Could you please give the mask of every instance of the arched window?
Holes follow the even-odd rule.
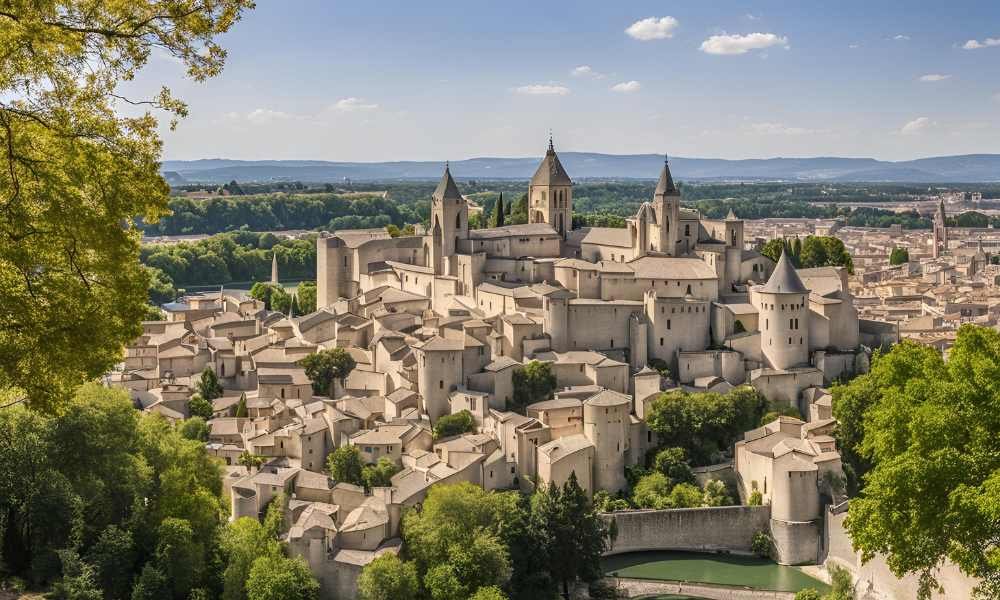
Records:
[[[462,225],[461,213],[456,214],[456,227],[457,229],[461,229]]]

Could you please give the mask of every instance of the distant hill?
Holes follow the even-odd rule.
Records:
[[[816,157],[731,160],[675,157],[670,159],[672,170],[676,178],[692,180],[787,180],[794,181],[927,182],[1000,182],[1000,153],[926,158],[915,160],[894,162],[865,158]],[[223,159],[202,159],[191,161],[163,161],[162,170],[171,174],[173,180],[197,183],[250,182],[281,180],[312,182],[338,182],[346,178],[358,180],[435,179],[440,176],[443,164],[437,161],[343,162],[300,160],[273,160],[247,161]],[[559,157],[573,179],[655,179],[664,157],[652,154],[618,155],[578,152],[560,152]],[[481,157],[451,162],[452,174],[461,179],[528,179],[537,167],[540,157],[514,158]]]

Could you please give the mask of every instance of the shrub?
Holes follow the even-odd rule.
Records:
[[[822,600],[822,596],[816,589],[810,588],[800,590],[794,597],[794,600]]]
[[[754,489],[751,493],[748,498],[747,503],[748,506],[762,506],[762,493],[758,490]]]
[[[753,535],[751,543],[751,551],[758,556],[764,558],[770,558],[773,554],[773,540],[767,532],[763,531],[759,531]]]

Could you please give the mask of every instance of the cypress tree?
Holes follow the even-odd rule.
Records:
[[[494,206],[493,215],[493,227],[500,227],[504,225],[504,221],[505,213],[502,192],[500,192],[497,202]]]

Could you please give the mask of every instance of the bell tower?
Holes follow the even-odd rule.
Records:
[[[572,182],[562,165],[554,149],[553,142],[550,135],[548,150],[531,180],[528,192],[528,207],[529,223],[548,223],[565,239],[567,234],[572,228]]]
[[[445,257],[452,256],[456,253],[460,240],[468,239],[468,207],[450,173],[450,166],[446,163],[444,174],[432,195],[430,226],[431,245],[428,266],[434,269],[435,274],[442,275],[448,274]]]
[[[655,250],[670,256],[676,256],[678,252],[678,244],[680,240],[679,212],[681,195],[674,183],[669,166],[668,156],[664,156],[664,162],[654,194],[652,205],[658,227],[658,234],[652,241]]]

